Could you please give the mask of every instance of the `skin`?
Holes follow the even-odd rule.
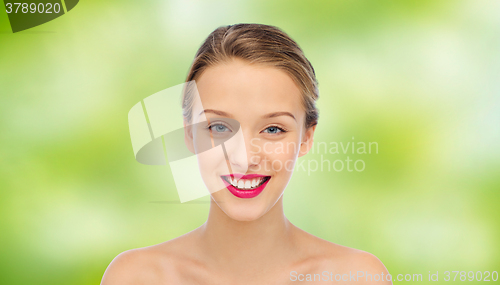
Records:
[[[285,216],[283,210],[283,193],[291,177],[293,167],[276,167],[276,162],[293,164],[299,156],[306,155],[312,145],[315,127],[305,128],[305,112],[301,103],[301,92],[290,76],[283,71],[270,66],[251,64],[238,59],[234,59],[207,68],[196,81],[203,107],[199,105],[193,107],[193,122],[198,122],[196,116],[200,111],[210,109],[218,112],[205,112],[206,120],[213,124],[219,119],[227,117],[239,121],[244,142],[235,148],[228,147],[229,160],[210,158],[199,158],[200,169],[211,194],[211,205],[207,221],[200,227],[178,238],[153,246],[126,251],[117,256],[108,267],[102,280],[102,285],[129,284],[294,284],[290,272],[295,271],[294,275],[305,274],[320,274],[324,271],[345,274],[346,279],[350,272],[363,271],[374,275],[388,272],[382,263],[372,254],[332,243],[316,237],[294,226]],[[271,176],[269,183],[261,194],[254,198],[244,199],[233,196],[227,189],[220,190],[218,184],[229,162],[233,172],[247,174],[254,173]],[[365,281],[364,277],[357,281],[311,281],[306,284],[393,284],[389,281]],[[185,140],[190,150],[196,152],[197,139],[204,134],[187,127]],[[266,116],[278,112],[289,112],[293,117],[286,115]],[[275,126],[287,131],[276,131]]]

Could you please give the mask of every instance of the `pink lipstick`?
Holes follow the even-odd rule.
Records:
[[[222,175],[221,177],[225,185],[230,192],[235,196],[239,198],[253,198],[260,194],[264,189],[272,176],[268,176],[257,174],[249,174],[245,175],[239,174],[232,174],[230,175]]]

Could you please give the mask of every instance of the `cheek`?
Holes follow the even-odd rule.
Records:
[[[221,175],[229,174],[229,170],[226,163],[223,151],[221,147],[216,147],[198,154],[197,155],[198,163],[200,172],[203,180],[206,186],[210,193],[216,192],[225,188],[225,186],[220,176]]]
[[[202,130],[202,127],[193,129],[193,145],[198,161],[201,173],[212,172],[217,169],[216,166],[225,163],[225,158],[222,147],[219,145],[215,145],[215,140],[211,137],[207,131]]]
[[[266,157],[266,161],[275,173],[291,172],[293,171],[293,167],[297,158],[300,149],[299,144],[292,140],[287,141],[271,142],[265,143],[262,149],[263,150],[262,155]]]

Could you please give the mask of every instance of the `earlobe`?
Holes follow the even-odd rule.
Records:
[[[187,125],[186,121],[184,121],[184,138],[185,144],[188,149],[191,153],[195,154],[193,143],[192,125]]]
[[[312,147],[313,145],[313,138],[316,126],[317,125],[310,127],[309,127],[304,135],[303,139],[301,143],[299,153],[299,157],[301,157],[307,154]]]

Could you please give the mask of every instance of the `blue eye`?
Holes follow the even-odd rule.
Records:
[[[274,126],[271,126],[267,128],[263,131],[270,134],[278,134],[282,132],[284,132],[284,130],[278,127]]]
[[[215,124],[213,125],[212,125],[208,128],[212,131],[219,132],[217,133],[227,132],[231,130],[227,127],[221,124]]]

